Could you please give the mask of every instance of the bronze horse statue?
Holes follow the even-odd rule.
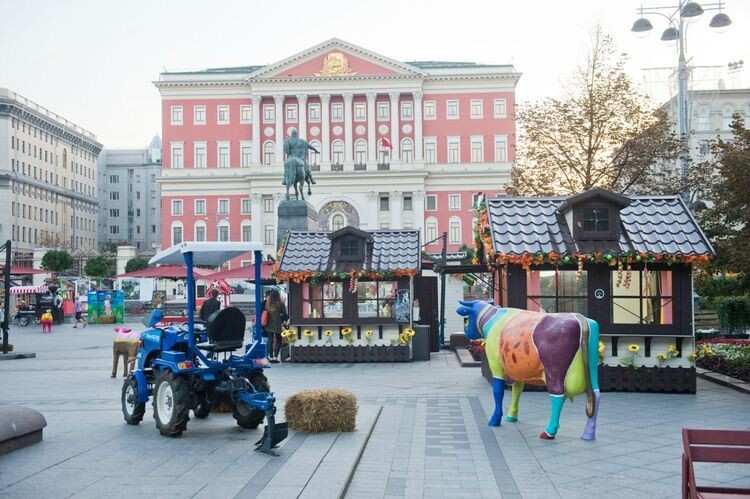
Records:
[[[310,185],[315,183],[308,164],[307,163],[307,154],[309,149],[319,153],[318,151],[303,139],[299,138],[297,130],[293,128],[291,130],[291,137],[284,142],[283,148],[287,158],[284,164],[284,181],[283,183],[286,187],[286,199],[290,200],[289,189],[293,185],[295,192],[295,199],[300,199],[304,200],[304,183],[307,182],[308,188],[308,195],[312,194]]]

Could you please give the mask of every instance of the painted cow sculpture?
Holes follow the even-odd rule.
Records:
[[[124,362],[123,373],[123,377],[127,377],[132,372],[132,368],[137,356],[138,351],[140,344],[141,336],[141,332],[133,332],[130,328],[120,327],[115,327],[116,336],[113,345],[113,365],[111,377],[115,378],[120,356],[122,356]]]
[[[554,439],[559,427],[559,421],[564,399],[586,392],[587,397],[586,410],[588,420],[581,438],[587,440],[595,440],[596,420],[600,398],[598,382],[598,359],[599,327],[597,322],[575,313],[560,313],[548,314],[517,309],[496,307],[491,303],[483,301],[461,301],[456,313],[469,319],[465,335],[471,339],[486,339],[485,350],[493,378],[493,389],[495,404],[494,412],[488,424],[492,426],[499,426],[502,418],[502,404],[506,382],[512,383],[512,401],[506,421],[517,421],[519,400],[525,383],[546,386],[551,400],[551,413],[548,425],[539,437],[543,439]]]

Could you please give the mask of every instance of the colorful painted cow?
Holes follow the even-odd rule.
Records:
[[[499,426],[502,418],[502,404],[506,380],[512,384],[512,401],[506,421],[517,421],[519,400],[525,383],[546,386],[551,400],[551,413],[549,423],[539,438],[554,439],[559,427],[559,421],[564,399],[573,397],[585,391],[587,395],[586,412],[588,420],[581,438],[587,440],[595,440],[596,420],[600,398],[598,382],[598,359],[599,327],[597,322],[574,313],[560,313],[548,314],[511,308],[501,308],[484,301],[461,301],[457,313],[468,318],[466,336],[472,339],[486,338],[485,350],[493,378],[495,409],[488,425]]]
[[[114,327],[116,333],[113,345],[113,365],[111,377],[115,378],[120,356],[122,356],[124,362],[123,373],[123,377],[127,377],[132,370],[132,366],[135,362],[140,344],[141,336],[141,332],[133,332],[130,328],[120,327]]]

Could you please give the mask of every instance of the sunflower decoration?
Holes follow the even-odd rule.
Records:
[[[598,350],[599,364],[602,364],[603,360],[605,356],[605,348],[606,348],[605,344],[601,341],[600,341],[598,346]]]
[[[626,366],[635,366],[634,362],[637,355],[640,349],[639,345],[633,343],[628,346],[628,351],[632,354],[628,357],[625,357],[620,360],[621,365]]]
[[[303,336],[308,339],[308,344],[310,344],[312,343],[314,339],[314,334],[312,330],[307,329],[303,332]]]
[[[332,344],[332,340],[333,332],[332,330],[326,330],[324,333],[324,334],[326,338],[325,344]]]
[[[412,337],[415,335],[415,331],[411,328],[405,328],[404,331],[405,335],[406,334],[409,339],[410,342]]]
[[[291,329],[286,329],[281,333],[281,337],[285,339],[288,344],[293,344],[295,343],[297,339],[297,335],[295,330]]]
[[[659,354],[655,357],[657,357],[659,367],[662,367],[663,363],[668,359],[667,355],[663,354]]]
[[[409,336],[405,333],[400,333],[399,336],[399,344],[401,345],[405,345],[407,344],[409,340]]]
[[[364,336],[367,343],[369,345],[371,344],[374,334],[372,330],[367,330]]]
[[[638,353],[640,349],[639,345],[635,344],[631,344],[628,346],[628,350],[636,354]]]
[[[345,327],[341,329],[341,334],[347,341],[347,342],[351,344],[354,340],[354,336],[351,331],[353,331],[351,327]]]
[[[678,357],[676,356],[680,354],[675,345],[671,344],[669,344],[667,350],[667,355],[671,358]]]

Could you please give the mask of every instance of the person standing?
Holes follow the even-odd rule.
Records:
[[[78,324],[82,323],[84,325],[81,327],[85,328],[87,324],[86,320],[83,317],[83,311],[82,304],[80,298],[80,294],[76,299],[74,303],[74,310],[76,322],[73,328],[77,328]]]
[[[52,314],[50,309],[46,309],[46,311],[42,314],[40,318],[42,327],[42,333],[51,333],[52,329],[52,325],[53,319]]]
[[[212,314],[220,309],[220,303],[217,298],[219,293],[217,289],[212,289],[209,294],[209,298],[205,299],[203,304],[201,307],[199,314],[201,320],[206,322]]]
[[[263,306],[267,316],[266,322],[263,326],[264,330],[264,336],[268,336],[271,349],[270,361],[273,363],[278,363],[282,340],[281,335],[284,319],[288,317],[285,304],[282,301],[278,290],[271,290],[267,296]]]

